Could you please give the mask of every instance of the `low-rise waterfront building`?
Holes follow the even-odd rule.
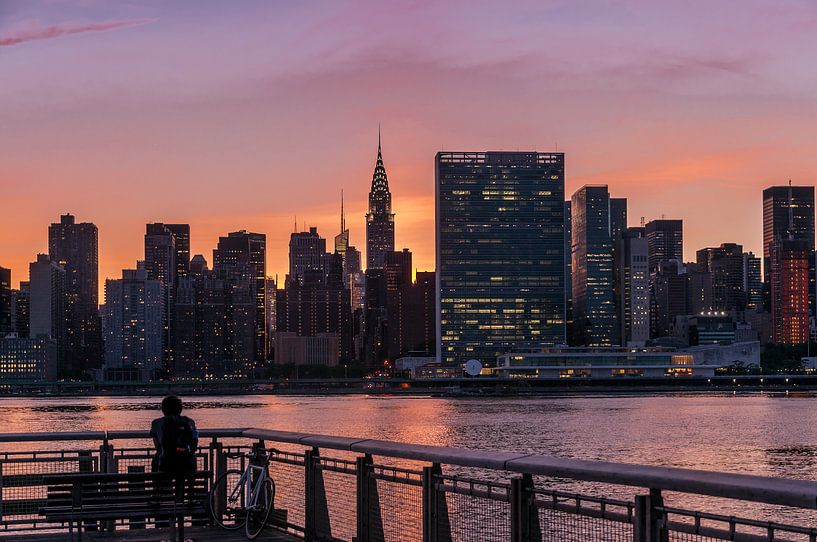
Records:
[[[412,352],[395,360],[394,366],[397,373],[404,373],[408,372],[413,379],[416,375],[416,372],[419,368],[436,362],[436,357],[424,355],[424,353]]]
[[[340,336],[336,333],[320,333],[310,336],[301,336],[294,332],[280,332],[276,333],[275,343],[276,347],[276,363],[281,364],[312,365],[337,366],[339,362],[340,346]]]
[[[498,357],[494,375],[510,378],[563,378],[672,377],[712,377],[717,369],[730,366],[738,362],[744,365],[760,364],[760,342],[747,342],[728,345],[706,345],[679,349],[663,347],[627,348],[620,347],[557,347],[529,353],[508,353]]]
[[[15,334],[9,334],[4,337],[0,337],[0,383],[24,382],[42,382],[55,381],[57,374],[57,364],[58,346],[55,340],[46,335],[40,335],[34,338],[27,338],[19,337]]]

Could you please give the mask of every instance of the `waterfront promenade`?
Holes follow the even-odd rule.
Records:
[[[806,392],[817,392],[817,373],[803,374],[741,375],[721,375],[708,378],[702,377],[655,378],[651,377],[583,378],[540,378],[528,379],[489,377],[427,378],[416,379],[397,377],[328,379],[260,379],[254,380],[121,382],[110,381],[44,382],[6,382],[0,389],[0,397],[9,397],[136,396],[177,394],[186,396],[267,394],[282,395],[433,395],[437,396],[544,395],[602,393],[630,393],[661,394],[679,392],[765,392],[778,394]]]
[[[665,541],[677,540],[816,541],[817,482],[562,458],[510,451],[485,451],[410,444],[379,440],[257,429],[203,429],[198,467],[216,476],[230,469],[244,469],[250,450],[271,452],[270,473],[276,483],[275,508],[284,514],[264,533],[267,540],[424,541]],[[68,528],[65,522],[51,523],[41,513],[49,494],[50,481],[65,473],[144,473],[152,455],[145,431],[99,432],[2,434],[0,460],[2,495],[0,534],[24,540],[65,540]],[[167,537],[147,517],[139,521],[101,522],[88,539],[160,540]],[[199,540],[233,540],[224,531],[193,525]],[[722,499],[744,503],[745,517],[722,513]],[[586,491],[563,491],[566,480],[586,484]],[[765,515],[757,513],[759,503]]]

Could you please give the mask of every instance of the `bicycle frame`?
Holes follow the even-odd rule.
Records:
[[[266,467],[252,465],[248,465],[239,481],[229,496],[227,500],[235,502],[239,497],[237,493],[243,492],[245,499],[244,508],[248,510],[255,509],[261,489],[263,480],[270,478]]]

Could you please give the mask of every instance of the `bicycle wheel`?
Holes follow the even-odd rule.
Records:
[[[243,475],[242,471],[234,469],[225,472],[215,481],[210,491],[209,500],[210,513],[216,525],[228,530],[238,530],[247,522],[246,505],[247,496],[245,488],[241,481]]]
[[[249,507],[247,511],[247,520],[245,524],[245,530],[247,537],[251,540],[256,538],[262,531],[266,525],[273,509],[274,493],[274,485],[268,477],[260,482],[260,485],[257,498],[253,506]]]

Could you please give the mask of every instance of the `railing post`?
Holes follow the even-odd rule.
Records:
[[[319,451],[316,447],[306,451],[304,456],[305,470],[305,530],[304,534],[306,542],[313,542],[326,539],[331,539],[331,528],[322,472],[319,463]]]
[[[211,456],[211,460],[213,469],[213,485],[227,470],[227,457],[225,453],[223,444],[214,437],[210,444]],[[227,484],[224,484],[224,487],[215,495],[214,512],[219,518],[223,517],[226,508],[227,492]]]
[[[114,453],[114,448],[108,439],[106,432],[106,436],[103,440],[103,442],[100,446],[98,471],[104,473],[114,473],[118,472],[118,467]],[[115,529],[115,522],[109,520],[102,522],[101,526],[103,531],[110,531]]]
[[[436,489],[437,479],[442,473],[440,464],[434,463],[433,465],[424,467],[422,477],[422,518],[423,542],[451,542],[450,524],[445,493]]]
[[[535,496],[533,492],[533,478],[529,473],[522,476],[511,479],[510,505],[511,509],[511,542],[541,542],[541,533],[538,511],[534,503]]]
[[[658,507],[663,508],[664,504],[662,495],[660,490],[656,489],[650,489],[650,509],[649,520],[651,535],[650,542],[667,542],[669,533],[665,527],[666,519],[665,514],[662,509],[659,512]]]
[[[85,474],[94,472],[94,464],[91,450],[82,450],[78,452],[78,472]],[[98,531],[99,524],[96,521],[86,520],[84,524],[86,531]]]
[[[100,459],[99,472],[108,473],[114,473],[118,472],[116,459],[114,453],[114,446],[106,439],[100,447]]]
[[[369,453],[356,459],[357,495],[357,542],[384,542],[384,532],[376,478],[372,478],[373,468],[373,459]]]
[[[649,496],[645,495],[637,495],[635,498],[635,508],[633,520],[633,542],[649,542],[648,516],[649,504]]]
[[[3,517],[3,501],[2,497],[3,493],[3,462],[0,461],[0,521],[2,521]]]
[[[640,495],[635,497],[635,512],[633,530],[633,542],[666,542],[668,539],[668,533],[665,528],[665,514],[656,508],[663,507],[663,500],[660,490],[650,489],[649,495]]]

